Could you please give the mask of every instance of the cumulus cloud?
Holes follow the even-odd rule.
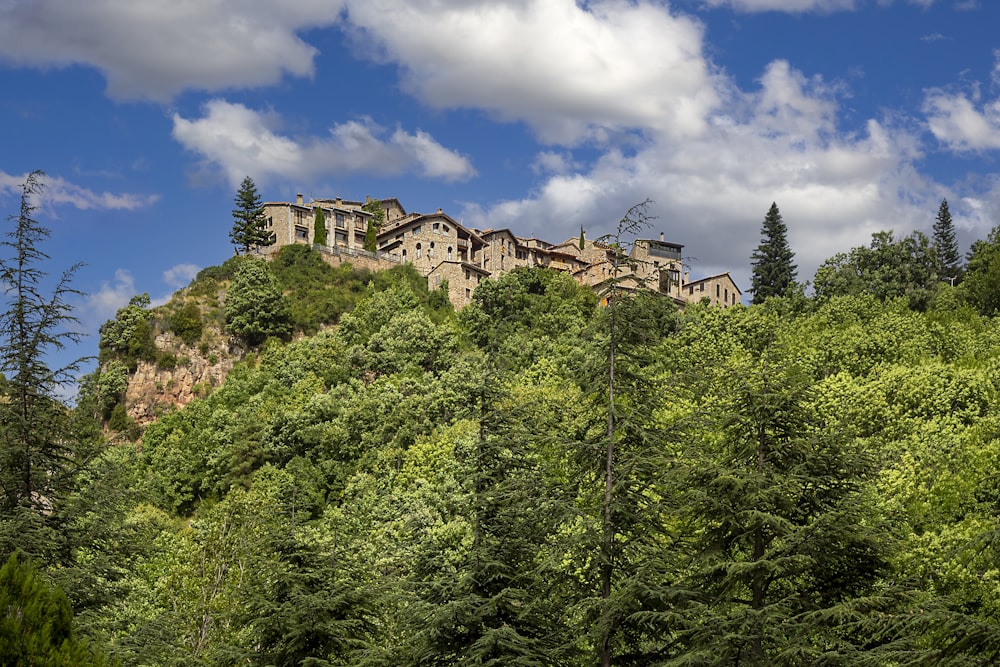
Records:
[[[186,263],[176,265],[167,270],[163,274],[163,279],[166,284],[174,289],[179,289],[187,286],[197,275],[201,268],[195,264]]]
[[[109,94],[117,98],[165,100],[188,88],[215,90],[272,84],[284,75],[311,76],[316,49],[296,35],[301,30],[334,24],[343,9],[337,0],[286,0],[278,4],[267,0],[180,0],[172,2],[136,2],[129,0],[88,0],[84,3],[61,0],[16,1],[0,3],[0,58],[14,65],[39,67],[81,64],[93,66],[105,75]]]
[[[937,139],[951,149],[960,152],[980,151],[1000,148],[1000,100],[982,103],[962,93],[950,93],[937,88],[926,93],[923,110],[927,117],[929,129]]]
[[[652,128],[680,136],[695,136],[705,130],[705,114],[717,103],[710,69],[701,54],[703,26],[694,18],[671,15],[668,8],[655,3],[603,0],[581,3],[571,0],[418,0],[401,4],[394,0],[349,0],[349,23],[381,47],[383,59],[401,64],[404,89],[430,107],[444,109],[459,107],[485,109],[501,120],[522,120],[530,124],[544,142],[570,144],[603,138],[605,132]]]
[[[37,205],[44,206],[69,205],[81,210],[137,210],[151,205],[158,200],[158,195],[142,195],[122,193],[97,192],[70,182],[58,176],[43,175],[38,181],[44,186]],[[0,193],[20,195],[22,185],[27,178],[27,174],[15,175],[0,171]]]
[[[249,173],[260,183],[276,178],[311,181],[330,173],[362,173],[389,175],[415,171],[425,176],[450,181],[464,180],[474,175],[475,171],[468,159],[440,145],[429,135],[421,131],[411,134],[399,128],[391,134],[369,120],[356,120],[334,125],[327,136],[292,137],[281,133],[281,118],[275,113],[259,112],[242,105],[216,99],[207,103],[203,118],[191,120],[173,114],[173,137],[187,149],[201,156],[205,164],[220,169],[232,185],[237,185]]]
[[[733,89],[719,92],[725,110],[708,118],[709,129],[698,137],[679,139],[663,134],[654,135],[638,150],[628,154],[610,149],[586,169],[549,175],[530,196],[483,207],[470,205],[462,216],[477,227],[510,227],[556,241],[574,237],[582,224],[591,239],[608,232],[629,206],[650,197],[654,203],[650,212],[659,217],[648,234],[654,238],[661,231],[672,241],[684,244],[692,275],[698,277],[729,270],[742,288],[749,287],[749,258],[758,241],[761,222],[772,201],[777,202],[789,228],[789,238],[800,268],[799,279],[810,280],[818,265],[836,251],[868,243],[872,232],[892,228],[902,233],[929,226],[941,197],[941,188],[921,177],[912,166],[921,154],[914,132],[871,118],[860,133],[838,132],[836,117],[840,108],[836,88],[794,70],[787,62],[776,61],[762,73],[757,91],[745,92]]]

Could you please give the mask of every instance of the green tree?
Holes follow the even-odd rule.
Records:
[[[873,471],[872,459],[845,437],[845,429],[817,411],[811,381],[788,356],[766,349],[761,359],[748,356],[727,363],[712,380],[710,393],[702,403],[713,406],[703,427],[689,428],[678,459],[679,472],[675,482],[682,491],[681,507],[694,538],[686,547],[693,560],[691,570],[671,588],[677,606],[665,613],[675,621],[671,665],[784,665],[823,664],[826,659],[853,665],[874,640],[874,618],[867,617],[865,597],[871,595],[889,568],[893,540],[864,486]]]
[[[115,358],[122,360],[130,370],[135,370],[139,360],[154,361],[156,354],[153,328],[150,322],[150,299],[147,292],[132,297],[127,305],[116,312],[115,319],[107,321],[100,327],[99,350],[99,361],[103,363]]]
[[[943,198],[933,226],[933,235],[932,239],[937,265],[937,272],[942,280],[947,280],[954,284],[960,280],[962,271],[954,226],[950,212],[947,200]]]
[[[261,247],[269,246],[275,244],[275,235],[266,228],[267,222],[261,197],[258,193],[254,182],[248,175],[242,182],[234,201],[236,207],[232,211],[234,223],[230,233],[230,239],[237,250],[245,253]]]
[[[9,667],[98,667],[111,664],[104,657],[91,652],[86,642],[76,636],[73,626],[73,613],[66,595],[57,588],[50,586],[31,563],[23,563],[14,553],[0,570],[0,663]]]
[[[821,300],[833,297],[869,293],[881,300],[905,297],[913,310],[925,310],[939,286],[934,249],[926,235],[918,231],[896,241],[891,230],[873,233],[870,247],[855,247],[848,253],[841,253],[827,260],[818,268],[813,282],[816,296]]]
[[[787,229],[776,204],[773,202],[763,221],[761,232],[762,240],[752,255],[752,282],[750,291],[754,294],[752,303],[758,304],[772,296],[786,296],[795,284],[796,267],[793,262],[794,254],[787,242]]]
[[[284,338],[291,334],[292,328],[289,306],[277,280],[264,259],[246,258],[238,265],[226,296],[225,306],[226,328],[250,346],[257,346],[270,336]]]
[[[82,361],[77,360],[62,368],[51,369],[46,360],[46,355],[80,339],[69,327],[76,323],[68,297],[80,294],[69,285],[77,265],[63,273],[48,296],[42,295],[42,284],[48,275],[39,264],[49,258],[38,246],[50,233],[33,218],[35,206],[32,200],[41,194],[40,172],[32,172],[23,184],[19,215],[10,218],[15,225],[1,245],[11,254],[0,260],[0,275],[7,298],[6,310],[0,314],[0,369],[7,378],[7,399],[0,403],[0,484],[3,507],[9,511],[22,504],[39,510],[52,501],[52,495],[73,455],[66,408],[57,400],[57,391],[70,381]]]
[[[368,199],[362,209],[372,214],[369,219],[364,241],[364,249],[370,252],[375,252],[377,245],[377,236],[382,229],[385,223],[385,211],[379,199]]]
[[[313,243],[326,246],[327,242],[327,232],[325,215],[321,207],[315,207],[314,226],[314,230]]]
[[[968,260],[960,291],[966,300],[984,316],[994,316],[1000,309],[1000,226],[992,228],[986,240],[978,240],[973,243],[968,254]]]

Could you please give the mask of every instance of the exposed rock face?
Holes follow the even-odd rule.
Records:
[[[239,355],[226,341],[221,341],[205,356],[198,349],[187,346],[170,333],[162,333],[156,337],[155,345],[158,349],[172,352],[178,361],[174,368],[162,368],[151,362],[140,361],[136,370],[130,377],[125,397],[128,414],[142,426],[153,421],[164,412],[182,407],[198,396],[203,396],[222,383],[233,367]]]

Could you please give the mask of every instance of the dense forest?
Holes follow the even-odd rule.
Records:
[[[1000,329],[995,318],[1000,270],[1000,231],[974,246],[961,281],[943,279],[934,243],[917,234],[898,241],[886,232],[822,265],[810,294],[788,279],[782,292],[748,307],[677,306],[654,292],[610,291],[607,307],[563,272],[524,268],[481,284],[471,305],[457,312],[409,266],[376,274],[328,266],[308,246],[288,246],[271,263],[246,254],[207,269],[163,307],[139,296],[101,329],[99,368],[85,378],[72,409],[50,398],[59,375],[46,369],[42,352],[59,343],[65,302],[31,287],[11,294],[3,326],[6,401],[0,403],[3,455],[0,581],[0,653],[9,665],[567,665],[981,665],[1000,661],[1000,405]],[[234,340],[240,356],[225,382],[143,427],[129,418],[123,398],[129,375],[139,363],[184,364],[155,343],[157,333],[213,353],[218,339]],[[44,255],[36,252],[24,263],[5,263],[4,281],[45,274]],[[20,236],[9,247],[35,248],[41,237]],[[22,207],[19,227],[31,228],[30,207]]]

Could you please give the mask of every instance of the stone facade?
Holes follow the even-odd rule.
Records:
[[[556,245],[540,239],[519,237],[508,229],[478,231],[465,227],[439,209],[431,214],[407,213],[397,199],[380,200],[386,219],[376,241],[376,253],[364,250],[364,239],[372,214],[363,209],[366,203],[339,199],[315,199],[307,205],[299,194],[295,203],[271,202],[264,205],[269,227],[276,235],[276,245],[263,251],[273,252],[282,246],[297,243],[313,244],[330,264],[350,263],[356,266],[376,270],[410,262],[428,281],[429,289],[435,289],[447,280],[450,300],[457,309],[467,305],[475,288],[486,277],[498,277],[520,266],[546,267],[570,273],[581,284],[598,290],[614,273],[614,250],[606,244],[585,239],[582,248],[578,237]],[[621,264],[619,270],[631,271],[627,281],[628,289],[652,289],[668,295],[681,307],[708,298],[711,304],[727,307],[740,303],[741,293],[728,273],[689,282],[687,273],[683,271],[682,245],[664,241],[662,233],[659,239],[640,239],[633,244],[627,265]],[[327,228],[327,245],[314,245],[315,211],[318,207],[323,209]]]

